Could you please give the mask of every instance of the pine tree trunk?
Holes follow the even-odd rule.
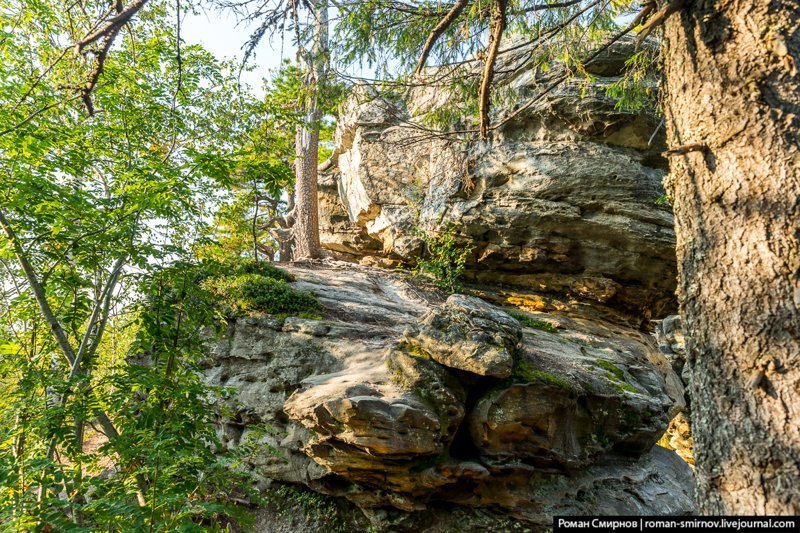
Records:
[[[327,58],[327,39],[328,25],[327,0],[319,0],[313,4],[315,12],[314,43],[310,54],[303,54],[307,72],[304,78],[304,87],[308,92],[308,104],[304,124],[297,128],[295,146],[296,152],[295,169],[296,181],[295,190],[296,194],[295,223],[293,227],[294,247],[294,259],[319,258],[322,254],[319,233],[317,179],[319,136],[319,123],[321,116],[318,106],[318,98],[319,84],[324,83]]]
[[[687,0],[680,11],[666,19],[664,44],[665,108],[670,146],[671,175],[667,181],[676,216],[679,293],[692,376],[693,428],[696,455],[698,504],[703,514],[800,514],[800,151],[797,144],[800,127],[800,3],[796,0]]]
[[[293,256],[294,260],[301,259],[318,258],[321,252],[318,217],[317,174],[319,131],[312,126],[303,125],[298,127],[296,135],[296,155],[295,166],[297,203],[295,209],[295,223],[293,227],[293,235],[294,245]],[[308,123],[313,124],[318,118],[315,112],[310,112],[308,116]]]

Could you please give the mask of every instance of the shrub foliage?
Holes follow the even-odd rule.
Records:
[[[455,226],[448,226],[445,230],[439,233],[432,233],[418,232],[425,245],[425,255],[418,260],[416,272],[432,277],[438,287],[449,292],[457,292],[461,286],[461,280],[466,266],[466,262],[474,247],[470,245],[462,245],[455,239]]]

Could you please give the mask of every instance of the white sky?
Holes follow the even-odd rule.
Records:
[[[242,48],[254,28],[245,24],[238,24],[234,14],[229,11],[205,10],[201,8],[198,14],[186,14],[182,21],[181,34],[183,41],[189,44],[200,44],[219,59],[234,59],[239,66],[245,54]],[[256,95],[264,96],[262,78],[270,78],[270,71],[277,69],[282,61],[287,59],[295,60],[296,50],[289,37],[281,44],[281,35],[277,33],[271,44],[267,35],[263,38],[256,51],[256,57],[249,60],[249,64],[254,70],[242,72],[241,82],[252,87]],[[349,75],[370,78],[376,77],[375,71],[367,66],[351,65],[345,70]]]
[[[183,40],[189,44],[200,44],[219,59],[234,59],[240,65],[244,54],[242,47],[249,38],[252,28],[242,24],[237,24],[233,13],[208,10],[195,15],[190,13],[183,19],[181,31]],[[268,78],[271,70],[277,69],[283,59],[295,59],[295,49],[289,40],[284,43],[282,52],[280,38],[271,46],[265,36],[256,51],[256,57],[250,59],[250,64],[255,67],[252,71],[242,72],[241,83],[250,85],[258,96],[263,95],[263,78]]]

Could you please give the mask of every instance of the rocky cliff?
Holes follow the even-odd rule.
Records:
[[[490,509],[526,524],[548,524],[553,514],[601,513],[605,514],[686,513],[692,511],[692,476],[688,466],[677,455],[654,445],[683,404],[683,387],[667,359],[659,352],[651,336],[616,322],[564,313],[540,313],[496,306],[475,296],[453,295],[446,298],[417,286],[398,275],[342,262],[288,267],[296,277],[295,287],[315,293],[326,310],[324,320],[265,316],[237,319],[206,364],[208,382],[236,391],[227,402],[223,434],[227,445],[252,447],[250,466],[259,479],[303,484],[320,493],[348,498],[380,523],[411,521],[442,506],[457,505],[469,510]]]
[[[487,143],[432,135],[425,122],[455,96],[445,86],[413,90],[390,100],[361,87],[345,105],[338,124],[333,171],[321,178],[322,241],[343,260],[285,265],[296,278],[295,287],[313,293],[325,308],[323,320],[266,316],[236,319],[207,361],[205,372],[210,384],[231,388],[232,397],[219,400],[224,443],[250,450],[248,465],[264,489],[277,480],[349,502],[382,531],[518,531],[549,524],[556,514],[680,514],[693,512],[691,469],[677,454],[655,445],[685,405],[676,331],[674,318],[660,323],[661,349],[647,329],[674,306],[675,267],[672,213],[658,202],[664,170],[656,118],[646,112],[622,112],[603,90],[617,79],[633,45],[622,41],[589,68],[598,78],[589,86],[572,83],[561,86],[501,126]],[[469,294],[445,295],[422,287],[406,276],[366,265],[390,266],[425,254],[419,231],[434,232],[453,227],[460,242],[474,247],[468,262]],[[562,72],[557,64],[545,73],[526,68],[526,47],[502,55],[498,88],[509,106],[496,106],[499,121]]]
[[[646,111],[627,112],[617,109],[615,100],[605,96],[605,89],[621,76],[625,59],[633,53],[633,41],[622,41],[587,68],[597,79],[588,85],[579,81],[560,85],[495,131],[488,142],[433,135],[427,127],[428,119],[455,97],[446,85],[412,89],[400,98],[382,98],[362,87],[343,105],[336,136],[336,169],[321,180],[321,220],[323,245],[344,257],[374,263],[376,257],[411,260],[420,253],[422,244],[415,231],[434,231],[453,225],[461,242],[475,246],[466,273],[469,278],[591,299],[657,317],[665,315],[674,306],[675,266],[673,219],[669,207],[659,204],[666,164],[660,154],[665,144],[655,116]],[[556,62],[544,73],[527,65],[533,51],[523,47],[501,55],[496,92],[503,97],[496,105],[496,123],[511,113],[530,97],[538,94],[564,71]]]

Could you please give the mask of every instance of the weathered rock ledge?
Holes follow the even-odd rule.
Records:
[[[315,293],[327,312],[323,320],[265,317],[237,319],[207,361],[205,374],[210,383],[235,390],[227,406],[222,432],[228,446],[252,446],[251,469],[266,485],[272,480],[305,485],[324,494],[348,498],[380,524],[394,523],[393,532],[437,507],[454,505],[468,515],[487,509],[530,525],[548,525],[553,514],[680,514],[692,512],[692,471],[677,455],[654,445],[684,403],[681,382],[649,336],[618,322],[564,312],[541,313],[500,308],[473,296],[456,295],[446,298],[415,286],[394,273],[342,263],[286,266],[296,277],[295,287]]]
[[[634,40],[623,40],[590,67],[598,79],[587,86],[579,81],[559,86],[494,132],[488,142],[430,136],[426,119],[459,99],[447,85],[413,89],[399,99],[382,99],[366,88],[358,91],[344,104],[337,123],[335,172],[320,179],[321,235],[323,245],[343,257],[368,262],[395,260],[413,261],[423,247],[416,231],[438,231],[452,225],[459,240],[474,247],[466,275],[475,281],[507,284],[602,302],[655,318],[664,316],[675,309],[675,239],[671,209],[657,201],[665,194],[661,183],[667,164],[660,154],[664,147],[663,129],[658,129],[659,118],[646,110],[631,112],[618,109],[615,100],[606,96],[604,90],[621,77],[625,59],[634,52]],[[500,56],[495,91],[508,103],[495,105],[497,121],[510,113],[564,72],[556,61],[546,73],[525,63],[534,55],[526,46]],[[472,117],[464,116],[464,128]]]

